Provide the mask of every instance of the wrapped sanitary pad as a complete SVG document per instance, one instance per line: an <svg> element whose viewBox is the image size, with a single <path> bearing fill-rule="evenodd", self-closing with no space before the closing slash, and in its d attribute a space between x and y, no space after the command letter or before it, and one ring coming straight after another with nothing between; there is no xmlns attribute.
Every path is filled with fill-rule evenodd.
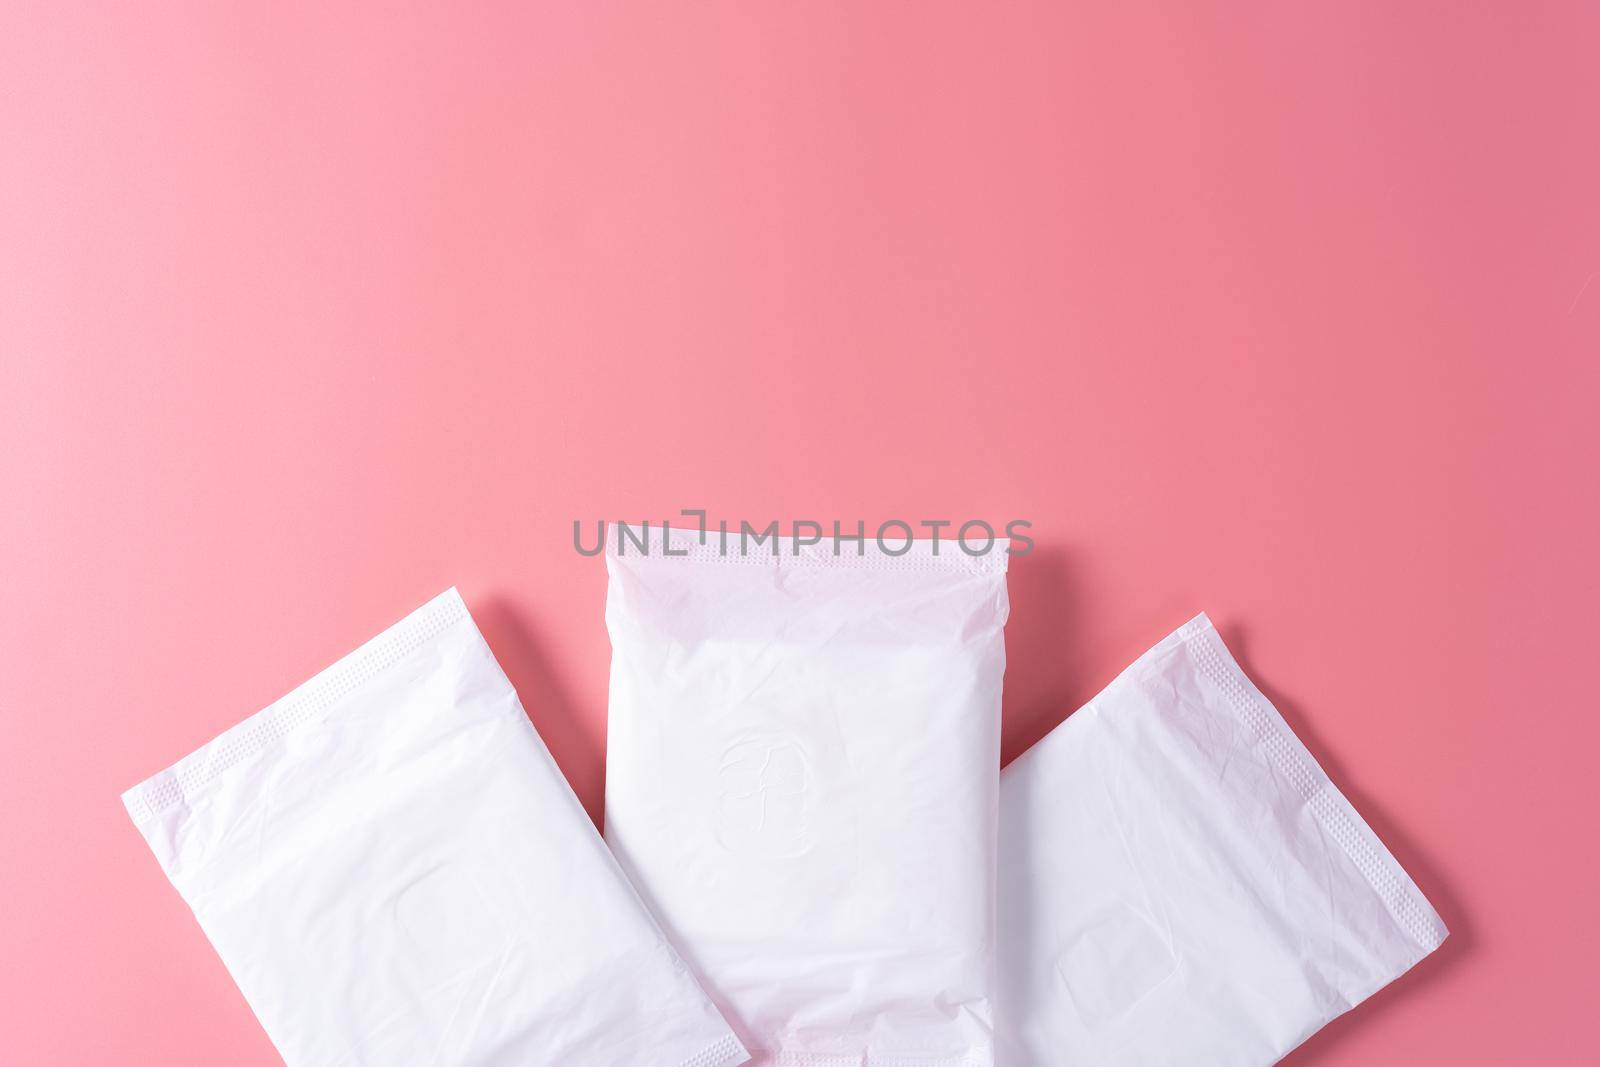
<svg viewBox="0 0 1600 1067"><path fill-rule="evenodd" d="M748 551L677 532L669 557L658 541L647 556L623 541L609 546L607 624L613 642L605 836L644 897L752 1052L754 1063L820 1067L985 1067L992 1063L993 904L999 717L1007 605L1004 550L971 557L953 543L911 542L909 547L779 539Z"/></svg>
<svg viewBox="0 0 1600 1067"><path fill-rule="evenodd" d="M1332 1019L1367 998L1439 946L1447 932L1429 902L1239 667L1203 614L1157 645L1083 708L1008 767L1001 778L999 1067L1257 1067L1275 1062Z"/></svg>
<svg viewBox="0 0 1600 1067"><path fill-rule="evenodd" d="M533 728L456 592L452 589L279 701L126 794L125 805L171 880L189 905L285 1061L292 1067L426 1066L731 1067L749 1057L631 891Z"/></svg>

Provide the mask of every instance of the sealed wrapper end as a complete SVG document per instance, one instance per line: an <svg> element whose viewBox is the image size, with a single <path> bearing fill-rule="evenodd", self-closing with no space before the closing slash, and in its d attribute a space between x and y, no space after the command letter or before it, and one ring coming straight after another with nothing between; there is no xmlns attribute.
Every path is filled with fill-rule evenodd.
<svg viewBox="0 0 1600 1067"><path fill-rule="evenodd" d="M999 883L1000 968L999 1059L1000 1067L1052 1067L1081 1063L1135 1067L1253 1067L1275 1063L1317 1030L1394 980L1442 943L1447 930L1421 892L1231 656L1203 614L1150 650L1087 705L1008 767L1002 775Z"/></svg>
<svg viewBox="0 0 1600 1067"><path fill-rule="evenodd" d="M393 1067L401 1064L734 1067L749 1056L641 905L539 738L456 592L453 588L282 699L124 795L126 807L168 876L189 905L282 1057L292 1067Z"/></svg>
<svg viewBox="0 0 1600 1067"><path fill-rule="evenodd" d="M647 552L633 538L609 545L607 622L612 644L605 835L631 878L761 1066L795 1067L989 1067L993 1062L994 880L1006 554L968 555L952 540L888 545L778 538L756 546L675 531L669 555L655 529Z"/></svg>

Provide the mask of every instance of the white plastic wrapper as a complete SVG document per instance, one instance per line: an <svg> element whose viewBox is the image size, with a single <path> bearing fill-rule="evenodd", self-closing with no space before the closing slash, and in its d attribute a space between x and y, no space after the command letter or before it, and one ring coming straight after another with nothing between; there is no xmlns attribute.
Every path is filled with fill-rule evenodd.
<svg viewBox="0 0 1600 1067"><path fill-rule="evenodd" d="M613 645L605 829L615 854L759 1063L817 1067L985 1067L993 1062L993 900L1003 626L1008 612L1004 551L969 557L953 542L916 542L905 556L891 557L868 540L861 558L852 543L801 544L790 539L723 557L715 534L701 547L695 534L672 534L687 558L664 557L656 530L651 556L610 545L607 621Z"/></svg>
<svg viewBox="0 0 1600 1067"><path fill-rule="evenodd" d="M1239 667L1203 614L1157 645L1078 712L1008 767L1002 777L999 920L1001 937L1000 1067L1056 1067L1084 1064L1142 1067L1252 1067L1274 1063L1321 1027L1399 976L1440 944L1447 930L1415 885Z"/></svg>
<svg viewBox="0 0 1600 1067"><path fill-rule="evenodd" d="M727 1067L749 1058L628 886L530 722L453 588L287 696L125 795L126 806L176 888L185 898L283 1058L292 1067L431 1065L550 1065Z"/></svg>

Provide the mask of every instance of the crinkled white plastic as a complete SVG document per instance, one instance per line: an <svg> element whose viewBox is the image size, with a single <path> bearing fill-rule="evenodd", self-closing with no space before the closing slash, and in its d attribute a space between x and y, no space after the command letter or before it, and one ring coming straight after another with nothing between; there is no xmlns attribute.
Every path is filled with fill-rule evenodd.
<svg viewBox="0 0 1600 1067"><path fill-rule="evenodd" d="M633 894L536 733L456 592L452 589L287 696L126 794L125 804L173 883L190 906L283 1058L292 1067L536 1065L728 1067L749 1057Z"/></svg>
<svg viewBox="0 0 1600 1067"><path fill-rule="evenodd" d="M1325 1024L1389 983L1441 944L1447 930L1419 890L1236 663L1203 614L1147 652L1097 697L1010 765L1002 775L999 918L1001 939L1000 1067L1058 1067L1083 1064L1153 1067L1251 1067L1274 1063Z"/></svg>
<svg viewBox="0 0 1600 1067"><path fill-rule="evenodd" d="M927 540L894 558L868 540L861 557L852 543L795 544L791 539L723 557L715 534L707 545L675 531L674 544L688 559L609 546L607 621L613 645L605 834L625 869L752 1052L753 1062L812 1067L985 1067L992 1062L993 885L1004 623L1008 612L1003 551L972 558L946 540L935 557Z"/></svg>

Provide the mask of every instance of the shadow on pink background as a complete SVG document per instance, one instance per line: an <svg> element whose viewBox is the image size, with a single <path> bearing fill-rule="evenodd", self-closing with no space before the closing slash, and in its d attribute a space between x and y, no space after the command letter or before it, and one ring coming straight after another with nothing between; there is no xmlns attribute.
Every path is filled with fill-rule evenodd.
<svg viewBox="0 0 1600 1067"><path fill-rule="evenodd" d="M1013 566L1004 750L1012 758L1176 625L1202 609L1429 896L1454 932L1440 953L1290 1058L1294 1065L1569 1063L1591 1009L1595 932L1593 607L1600 326L1600 8L1587 4L1039 5L98 5L19 2L0 10L0 644L0 1063L268 1065L277 1059L210 947L123 814L117 794L290 688L448 585L457 583L590 813L601 810L607 665L603 566L572 551L572 520L664 518L692 506L734 519L1031 519L1039 551Z"/></svg>

